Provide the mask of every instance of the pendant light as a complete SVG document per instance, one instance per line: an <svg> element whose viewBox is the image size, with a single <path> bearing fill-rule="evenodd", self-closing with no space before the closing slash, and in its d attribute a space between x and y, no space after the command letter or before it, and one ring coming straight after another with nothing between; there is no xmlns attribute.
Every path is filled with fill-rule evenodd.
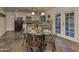
<svg viewBox="0 0 79 59"><path fill-rule="evenodd" d="M32 15L35 15L35 13L36 12L32 11Z"/></svg>
<svg viewBox="0 0 79 59"><path fill-rule="evenodd" d="M32 15L35 15L34 9L32 7Z"/></svg>
<svg viewBox="0 0 79 59"><path fill-rule="evenodd" d="M43 8L42 11L41 15L44 16L45 15L44 10Z"/></svg>
<svg viewBox="0 0 79 59"><path fill-rule="evenodd" d="M44 13L43 11L41 14L42 16L46 14Z"/></svg>

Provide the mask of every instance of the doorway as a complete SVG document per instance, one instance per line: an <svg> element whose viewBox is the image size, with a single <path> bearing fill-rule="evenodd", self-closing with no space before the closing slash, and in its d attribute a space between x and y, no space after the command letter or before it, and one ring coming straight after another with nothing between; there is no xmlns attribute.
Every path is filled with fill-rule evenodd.
<svg viewBox="0 0 79 59"><path fill-rule="evenodd" d="M14 28L16 32L21 31L22 31L22 30L23 18L21 17L16 17L14 24L15 23L14 27L16 28Z"/></svg>

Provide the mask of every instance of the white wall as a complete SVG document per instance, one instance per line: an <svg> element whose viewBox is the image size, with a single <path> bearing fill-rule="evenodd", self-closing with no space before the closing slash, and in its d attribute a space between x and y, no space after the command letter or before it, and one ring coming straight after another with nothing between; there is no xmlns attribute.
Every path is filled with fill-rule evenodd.
<svg viewBox="0 0 79 59"><path fill-rule="evenodd" d="M0 36L2 36L6 31L6 18L1 16L0 17ZM0 13L6 14L5 9L4 11L1 7L0 9Z"/></svg>
<svg viewBox="0 0 79 59"><path fill-rule="evenodd" d="M0 6L0 13L6 14L6 11L2 8Z"/></svg>
<svg viewBox="0 0 79 59"><path fill-rule="evenodd" d="M53 20L53 33L55 33L55 15L57 14L61 14L61 34L57 34L57 35L68 39L74 41L79 42L78 33L79 33L78 30L78 25L77 27L78 23L78 21L79 17L78 19L79 13L78 12L78 8L71 7L73 8L69 7L64 7L66 8L62 7L58 8L57 6L57 8L53 8L46 13L48 16L48 14L51 15L51 19ZM72 12L72 10L75 14L75 22L74 20L75 25L74 30L75 28L75 37L73 38L65 35L65 21L64 23L65 19L65 13L70 12Z"/></svg>
<svg viewBox="0 0 79 59"><path fill-rule="evenodd" d="M79 41L79 7L78 9L78 16L77 27L78 39Z"/></svg>
<svg viewBox="0 0 79 59"><path fill-rule="evenodd" d="M7 12L7 18L6 16L7 24L7 31L14 31L14 18L17 17L23 17L23 20L26 20L26 16L31 16L32 16L32 18L32 20L38 20L40 18L38 16L40 15L38 15L33 16L31 15L31 13L18 12Z"/></svg>
<svg viewBox="0 0 79 59"><path fill-rule="evenodd" d="M13 31L14 29L14 13L7 13L6 20L6 26L7 24L6 30L9 31Z"/></svg>
<svg viewBox="0 0 79 59"><path fill-rule="evenodd" d="M1 17L0 15L0 36L1 36L7 31L14 31L14 18L16 14L16 17L20 17L19 16L23 17L23 20L27 19L26 18L26 16L32 16L32 17L32 20L39 20L39 15L37 15L33 16L30 14L32 13L28 14L30 13L18 12L7 12L2 8L0 8L0 13L2 13L6 15L6 17Z"/></svg>

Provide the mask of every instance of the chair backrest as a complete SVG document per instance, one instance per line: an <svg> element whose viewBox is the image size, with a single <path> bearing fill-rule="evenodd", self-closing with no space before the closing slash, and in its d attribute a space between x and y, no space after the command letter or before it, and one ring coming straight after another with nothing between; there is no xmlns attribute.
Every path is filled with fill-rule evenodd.
<svg viewBox="0 0 79 59"><path fill-rule="evenodd" d="M27 33L27 41L30 46L31 46L32 42L32 38L33 38L31 34Z"/></svg>

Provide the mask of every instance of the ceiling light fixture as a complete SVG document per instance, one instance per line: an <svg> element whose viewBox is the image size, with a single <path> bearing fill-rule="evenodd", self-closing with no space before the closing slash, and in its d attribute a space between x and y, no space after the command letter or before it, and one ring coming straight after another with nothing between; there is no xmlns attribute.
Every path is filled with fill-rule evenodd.
<svg viewBox="0 0 79 59"><path fill-rule="evenodd" d="M44 14L45 16L44 9L43 7L41 15L43 16Z"/></svg>
<svg viewBox="0 0 79 59"><path fill-rule="evenodd" d="M32 7L32 15L35 15L34 9Z"/></svg>
<svg viewBox="0 0 79 59"><path fill-rule="evenodd" d="M42 11L41 15L45 15L44 11L43 13Z"/></svg>
<svg viewBox="0 0 79 59"><path fill-rule="evenodd" d="M35 12L33 10L32 15L35 15Z"/></svg>

